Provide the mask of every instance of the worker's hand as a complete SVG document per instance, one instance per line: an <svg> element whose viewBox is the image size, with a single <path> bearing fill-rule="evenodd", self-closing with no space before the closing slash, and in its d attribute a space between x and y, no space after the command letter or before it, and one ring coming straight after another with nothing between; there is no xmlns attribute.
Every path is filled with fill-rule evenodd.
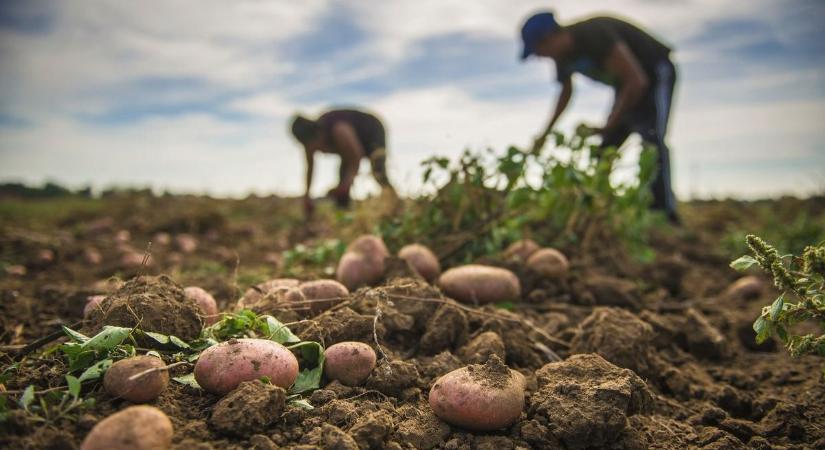
<svg viewBox="0 0 825 450"><path fill-rule="evenodd" d="M315 207L313 199L309 195L305 195L303 199L303 206L305 215L307 218L311 218L314 215Z"/></svg>
<svg viewBox="0 0 825 450"><path fill-rule="evenodd" d="M603 128L597 127L582 123L576 129L576 134L584 138L602 134L604 130Z"/></svg>

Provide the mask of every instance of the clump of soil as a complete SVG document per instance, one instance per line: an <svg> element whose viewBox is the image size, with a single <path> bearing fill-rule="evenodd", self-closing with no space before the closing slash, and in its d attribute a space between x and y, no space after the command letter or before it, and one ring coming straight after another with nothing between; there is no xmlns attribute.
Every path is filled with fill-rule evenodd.
<svg viewBox="0 0 825 450"><path fill-rule="evenodd" d="M506 350L505 345L501 338L497 333L491 331L487 331L477 335L472 339L458 351L458 356L465 362L469 364L482 364L494 355L502 360L506 360Z"/></svg>
<svg viewBox="0 0 825 450"><path fill-rule="evenodd" d="M602 448L615 441L628 426L628 416L649 413L653 407L653 396L643 380L630 370L617 367L595 354L573 355L563 362L547 364L536 373L539 389L530 399L528 417L548 431L547 437L550 447L562 447L571 449ZM533 440L534 436L523 436L527 440Z"/></svg>
<svg viewBox="0 0 825 450"><path fill-rule="evenodd" d="M223 398L216 404L209 422L211 426L221 433L241 436L245 436L264 431L270 425L278 419L283 411L286 398L286 391L280 387L269 384L265 384L259 380L254 380L241 383L238 387Z"/></svg>
<svg viewBox="0 0 825 450"><path fill-rule="evenodd" d="M505 365L501 359L493 355L483 364L475 364L467 366L467 371L471 378L479 384L486 387L497 389L501 389L507 387L510 383L513 375L510 369Z"/></svg>
<svg viewBox="0 0 825 450"><path fill-rule="evenodd" d="M597 353L608 361L620 367L630 369L640 374L646 374L650 372L651 366L651 344L653 337L653 330L651 326L629 311L619 308L597 307L580 325L580 331L572 340L570 350L571 354L588 353Z"/></svg>
<svg viewBox="0 0 825 450"><path fill-rule="evenodd" d="M196 302L185 295L182 287L166 275L159 276L139 276L130 280L103 301L89 316L90 327L95 330L99 330L105 325L128 327L136 327L142 330L175 336L185 340L193 340L199 336L203 325L199 308Z"/></svg>

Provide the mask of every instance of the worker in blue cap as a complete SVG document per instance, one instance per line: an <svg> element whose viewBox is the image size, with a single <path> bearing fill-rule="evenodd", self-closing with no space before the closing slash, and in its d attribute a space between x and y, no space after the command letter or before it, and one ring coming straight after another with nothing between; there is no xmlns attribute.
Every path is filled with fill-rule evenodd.
<svg viewBox="0 0 825 450"><path fill-rule="evenodd" d="M654 199L652 207L664 211L673 223L679 221L671 185L670 152L665 142L666 132L676 79L676 69L670 58L671 49L634 25L612 17L595 17L568 25L560 25L552 12L541 12L531 16L523 25L521 32L524 47L520 59L525 60L532 56L552 58L555 62L561 89L554 112L546 127L535 140L534 148L540 149L567 106L573 92L572 75L577 72L615 89L615 100L609 116L603 127L591 130L602 137L602 148L612 147L619 148L632 132L640 133L643 140L656 146L658 150L658 170L651 187Z"/></svg>

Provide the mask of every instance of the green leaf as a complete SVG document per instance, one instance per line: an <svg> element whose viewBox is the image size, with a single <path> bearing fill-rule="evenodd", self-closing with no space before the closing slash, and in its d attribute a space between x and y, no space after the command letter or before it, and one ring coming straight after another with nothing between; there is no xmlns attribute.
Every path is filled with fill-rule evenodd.
<svg viewBox="0 0 825 450"><path fill-rule="evenodd" d="M98 362L88 368L82 373L78 379L79 382L98 379L110 368L114 360L110 359L105 359Z"/></svg>
<svg viewBox="0 0 825 450"><path fill-rule="evenodd" d="M74 341L82 344L90 340L90 338L84 335L65 326L62 326L64 333Z"/></svg>
<svg viewBox="0 0 825 450"><path fill-rule="evenodd" d="M288 403L295 406L303 409L310 410L314 409L314 408L307 400L303 399L297 399L293 400L290 400Z"/></svg>
<svg viewBox="0 0 825 450"><path fill-rule="evenodd" d="M289 390L289 394L296 394L319 388L325 359L324 354L324 349L318 342L306 341L287 347L294 352L299 351L299 359L301 371L293 385Z"/></svg>
<svg viewBox="0 0 825 450"><path fill-rule="evenodd" d="M291 330L282 323L272 316L267 315L265 316L266 332L268 339L272 340L281 344L293 343L297 343L301 341L299 337L292 333Z"/></svg>
<svg viewBox="0 0 825 450"><path fill-rule="evenodd" d="M174 377L171 379L177 382L191 387L197 389L202 389L195 379L194 373L190 373L182 376Z"/></svg>
<svg viewBox="0 0 825 450"><path fill-rule="evenodd" d="M737 259L730 263L730 267L738 271L743 271L758 263L758 261L750 256L746 255Z"/></svg>
<svg viewBox="0 0 825 450"><path fill-rule="evenodd" d="M783 309L784 303L784 292L774 301L771 307L770 312L770 317L771 321L776 321Z"/></svg>
<svg viewBox="0 0 825 450"><path fill-rule="evenodd" d="M66 375L65 377L70 395L75 398L75 399L79 397L81 389L81 384L79 380L75 377L71 375Z"/></svg>
<svg viewBox="0 0 825 450"><path fill-rule="evenodd" d="M104 350L109 351L122 343L130 334L133 329L122 327L110 326L104 326L103 330L89 340L82 344L82 348L85 350L100 351Z"/></svg>
<svg viewBox="0 0 825 450"><path fill-rule="evenodd" d="M20 398L18 403L21 408L27 410L33 401L35 397L34 390L34 385L29 385L24 391Z"/></svg>
<svg viewBox="0 0 825 450"><path fill-rule="evenodd" d="M770 322L763 317L759 317L753 324L753 328L756 333L756 340L757 344L761 344L770 336L771 330Z"/></svg>

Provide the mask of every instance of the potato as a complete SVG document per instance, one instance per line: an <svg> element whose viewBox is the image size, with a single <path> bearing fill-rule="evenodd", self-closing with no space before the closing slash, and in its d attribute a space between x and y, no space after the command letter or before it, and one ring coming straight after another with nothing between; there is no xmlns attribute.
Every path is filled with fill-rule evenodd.
<svg viewBox="0 0 825 450"><path fill-rule="evenodd" d="M348 252L354 252L364 255L367 260L372 261L382 261L390 255L384 242L380 237L372 235L362 235L350 244L347 249Z"/></svg>
<svg viewBox="0 0 825 450"><path fill-rule="evenodd" d="M183 233L175 236L175 243L177 247L182 253L186 254L190 254L196 251L198 247L198 240L193 236L189 234Z"/></svg>
<svg viewBox="0 0 825 450"><path fill-rule="evenodd" d="M762 293L764 289L764 284L761 279L755 276L745 276L738 279L733 283L727 287L723 295L728 298L743 299L751 299L759 297Z"/></svg>
<svg viewBox="0 0 825 450"><path fill-rule="evenodd" d="M337 380L347 386L357 386L363 384L372 372L376 365L377 356L374 351L369 345L359 342L341 342L331 346L325 350L325 360L324 373L327 378L331 380Z"/></svg>
<svg viewBox="0 0 825 450"><path fill-rule="evenodd" d="M219 311L214 297L202 288L195 286L185 287L184 292L186 296L194 300L198 305L203 314L204 324L208 326L213 324L219 320Z"/></svg>
<svg viewBox="0 0 825 450"><path fill-rule="evenodd" d="M381 237L371 235L364 235L355 240L348 246L347 250L340 260L336 273L336 279L344 284L348 289L353 290L365 285L375 284L383 277L386 267L385 259L390 255Z"/></svg>
<svg viewBox="0 0 825 450"><path fill-rule="evenodd" d="M436 255L427 247L419 244L410 244L401 248L398 253L398 257L408 262L413 269L426 280L431 283L437 279L441 272L440 264Z"/></svg>
<svg viewBox="0 0 825 450"><path fill-rule="evenodd" d="M110 395L135 403L143 403L151 401L158 397L166 388L169 382L169 376L167 370L153 371L133 380L128 379L133 376L149 369L157 369L167 367L160 358L145 355L132 357L115 362L105 373L103 383L105 391Z"/></svg>
<svg viewBox="0 0 825 450"><path fill-rule="evenodd" d="M475 431L491 431L508 427L518 420L524 407L524 397L525 381L521 374L510 369L496 356L491 356L484 365L471 365L450 372L438 379L434 384L429 394L429 403L435 414L449 424Z"/></svg>
<svg viewBox="0 0 825 450"><path fill-rule="evenodd" d="M80 450L164 450L172 448L173 426L169 418L159 409L151 406L139 405L129 407L107 417L95 425L83 441Z"/></svg>
<svg viewBox="0 0 825 450"><path fill-rule="evenodd" d="M542 248L531 255L527 260L527 267L536 273L548 278L558 279L566 277L569 271L569 263L565 255L553 248Z"/></svg>
<svg viewBox="0 0 825 450"><path fill-rule="evenodd" d="M85 318L96 308L98 308L103 301L107 297L104 295L96 295L92 296L89 296L83 310L83 317Z"/></svg>
<svg viewBox="0 0 825 450"><path fill-rule="evenodd" d="M302 306L309 307L310 314L316 315L343 301L349 294L348 289L342 284L334 280L316 280L314 281L304 282L299 285L298 289L306 300L320 300L329 299L328 301L318 302L308 302ZM289 295L285 300L290 301Z"/></svg>
<svg viewBox="0 0 825 450"><path fill-rule="evenodd" d="M515 259L523 262L527 260L532 254L540 249L540 246L534 241L530 239L523 239L513 243L505 249L504 255L506 259Z"/></svg>
<svg viewBox="0 0 825 450"><path fill-rule="evenodd" d="M443 273L438 280L438 286L447 296L465 303L480 304L493 303L519 299L521 292L520 281L511 271L496 267L471 264L450 269Z"/></svg>
<svg viewBox="0 0 825 450"><path fill-rule="evenodd" d="M260 339L233 339L218 344L207 349L202 352L195 366L194 373L196 380L201 387L210 392L220 395L224 395L237 387L241 382L253 380L266 376L272 384L287 389L293 384L298 375L299 367L296 357L282 345L270 340Z"/></svg>

